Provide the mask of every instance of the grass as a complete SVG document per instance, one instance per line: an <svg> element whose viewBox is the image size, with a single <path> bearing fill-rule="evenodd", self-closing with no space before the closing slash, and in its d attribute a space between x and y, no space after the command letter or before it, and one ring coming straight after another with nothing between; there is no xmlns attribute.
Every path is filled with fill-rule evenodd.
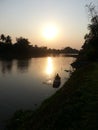
<svg viewBox="0 0 98 130"><path fill-rule="evenodd" d="M16 112L16 113L10 121L9 124L8 130L97 130L98 128L98 81L98 63L93 63L83 68L79 69L74 72L70 78L64 85L61 89L56 92L53 96L44 101L40 107L35 111L28 111L26 112L22 111Z"/></svg>

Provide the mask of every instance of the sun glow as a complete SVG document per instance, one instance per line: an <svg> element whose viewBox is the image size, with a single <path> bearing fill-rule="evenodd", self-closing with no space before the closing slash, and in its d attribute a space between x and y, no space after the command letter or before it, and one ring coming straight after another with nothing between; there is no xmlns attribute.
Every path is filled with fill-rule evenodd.
<svg viewBox="0 0 98 130"><path fill-rule="evenodd" d="M49 76L50 75L53 73L53 68L52 59L53 58L49 57L47 59L47 65L46 72Z"/></svg>
<svg viewBox="0 0 98 130"><path fill-rule="evenodd" d="M54 39L57 35L58 34L58 30L56 26L52 25L48 25L44 27L43 32L43 37L48 40Z"/></svg>

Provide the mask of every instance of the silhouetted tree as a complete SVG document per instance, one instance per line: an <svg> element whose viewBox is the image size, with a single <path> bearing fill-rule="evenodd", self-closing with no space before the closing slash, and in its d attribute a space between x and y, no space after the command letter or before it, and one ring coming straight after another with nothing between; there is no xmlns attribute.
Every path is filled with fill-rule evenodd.
<svg viewBox="0 0 98 130"><path fill-rule="evenodd" d="M6 38L6 43L8 44L12 44L12 41L11 36L8 35Z"/></svg>
<svg viewBox="0 0 98 130"><path fill-rule="evenodd" d="M23 46L27 46L31 43L28 41L28 39L21 37L20 38L16 38L16 42L17 40L16 44L23 45Z"/></svg>
<svg viewBox="0 0 98 130"><path fill-rule="evenodd" d="M1 40L1 42L5 42L6 40L6 38L4 34L1 34L0 38Z"/></svg>
<svg viewBox="0 0 98 130"><path fill-rule="evenodd" d="M74 68L77 68L85 65L92 61L94 61L98 60L98 16L95 9L95 6L90 3L90 5L87 5L89 12L91 22L92 23L88 25L89 33L85 35L84 40L85 38L84 46L83 44L81 51L80 49L79 55L77 59L72 65Z"/></svg>
<svg viewBox="0 0 98 130"><path fill-rule="evenodd" d="M25 38L22 37L16 38L16 43L12 44L12 41L11 36L7 35L9 36L5 36L3 33L0 37L0 57L5 58L22 58L20 59L25 58L37 57L42 56L57 55L63 52L63 53L67 53L65 51L69 52L70 53L76 53L77 50L75 49L69 48L71 47L66 47L66 49L64 51L55 49L49 49L45 46L40 47L36 45L35 46L31 45L30 44L29 40Z"/></svg>
<svg viewBox="0 0 98 130"><path fill-rule="evenodd" d="M65 53L69 53L74 54L74 53L78 54L79 51L70 47L64 47L66 48L62 49L62 52Z"/></svg>

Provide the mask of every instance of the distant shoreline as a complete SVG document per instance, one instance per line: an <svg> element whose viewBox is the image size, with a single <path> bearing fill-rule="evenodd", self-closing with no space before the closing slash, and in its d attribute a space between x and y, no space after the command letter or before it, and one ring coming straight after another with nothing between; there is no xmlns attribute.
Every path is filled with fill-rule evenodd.
<svg viewBox="0 0 98 130"><path fill-rule="evenodd" d="M0 56L0 60L11 60L18 59L16 60L21 59L21 60L24 59L29 59L34 58L47 57L57 57L61 56L68 57L73 57L77 58L78 54L74 54L68 53L70 54L67 53L65 54L50 54L44 55L40 55L26 56L2 56L4 55Z"/></svg>

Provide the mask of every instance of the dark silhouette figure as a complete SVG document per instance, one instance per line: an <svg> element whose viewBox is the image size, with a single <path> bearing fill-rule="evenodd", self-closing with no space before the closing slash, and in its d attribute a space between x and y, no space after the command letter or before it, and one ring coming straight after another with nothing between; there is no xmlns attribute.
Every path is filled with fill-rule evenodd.
<svg viewBox="0 0 98 130"><path fill-rule="evenodd" d="M56 74L55 78L53 82L53 86L54 88L58 88L60 86L61 82L61 78L57 72L57 76Z"/></svg>
<svg viewBox="0 0 98 130"><path fill-rule="evenodd" d="M58 73L57 74L55 78L56 79L58 79L59 81L60 77Z"/></svg>

